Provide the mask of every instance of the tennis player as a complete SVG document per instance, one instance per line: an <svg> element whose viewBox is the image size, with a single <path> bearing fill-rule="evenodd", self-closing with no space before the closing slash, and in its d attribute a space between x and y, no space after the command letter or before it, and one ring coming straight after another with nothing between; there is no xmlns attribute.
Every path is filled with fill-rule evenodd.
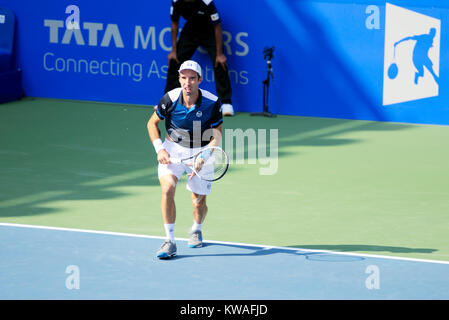
<svg viewBox="0 0 449 320"><path fill-rule="evenodd" d="M157 257L163 259L174 257L177 252L174 234L176 216L175 195L176 186L180 178L185 172L188 176L187 189L192 192L193 214L193 223L188 244L191 248L202 247L202 226L208 210L206 203L206 197L211 191L211 182L205 181L196 176L188 165L184 164L171 163L170 158L185 159L198 153L206 146L216 146L220 144L222 132L222 123L221 102L216 96L209 92L198 88L202 81L202 71L200 66L196 61L189 60L182 63L178 71L180 87L167 92L162 98L147 124L149 135L157 154L158 166L158 175L162 191L161 208L166 236L166 240L157 252ZM165 119L166 137L163 143L158 124Z"/></svg>

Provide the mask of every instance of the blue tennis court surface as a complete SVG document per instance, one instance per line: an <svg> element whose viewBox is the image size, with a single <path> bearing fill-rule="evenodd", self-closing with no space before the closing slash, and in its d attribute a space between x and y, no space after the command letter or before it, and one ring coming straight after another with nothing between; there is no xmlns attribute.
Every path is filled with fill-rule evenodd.
<svg viewBox="0 0 449 320"><path fill-rule="evenodd" d="M390 258L297 249L216 242L206 242L204 248L189 249L185 239L177 240L178 256L171 260L158 260L154 254L163 241L158 237L7 224L0 224L0 299L170 299L174 300L247 299L255 300L326 299L449 299L449 263Z"/></svg>

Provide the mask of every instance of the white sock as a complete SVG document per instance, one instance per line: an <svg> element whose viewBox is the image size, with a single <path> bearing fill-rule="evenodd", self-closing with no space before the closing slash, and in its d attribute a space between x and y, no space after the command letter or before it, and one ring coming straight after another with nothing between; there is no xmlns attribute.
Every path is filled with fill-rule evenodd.
<svg viewBox="0 0 449 320"><path fill-rule="evenodd" d="M202 224L195 223L197 222L195 221L194 221L192 226L191 229L192 232L199 231L203 230L202 229Z"/></svg>
<svg viewBox="0 0 449 320"><path fill-rule="evenodd" d="M167 239L174 243L175 242L174 233L175 225L174 223L172 224L164 224L164 227Z"/></svg>

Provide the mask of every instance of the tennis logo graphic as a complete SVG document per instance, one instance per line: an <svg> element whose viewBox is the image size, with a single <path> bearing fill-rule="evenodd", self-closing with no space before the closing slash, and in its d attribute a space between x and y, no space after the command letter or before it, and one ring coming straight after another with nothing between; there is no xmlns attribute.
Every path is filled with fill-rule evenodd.
<svg viewBox="0 0 449 320"><path fill-rule="evenodd" d="M440 38L441 25L440 20L429 16L387 3L386 8L385 33L383 99L383 105L388 105L438 96L439 88Z"/></svg>

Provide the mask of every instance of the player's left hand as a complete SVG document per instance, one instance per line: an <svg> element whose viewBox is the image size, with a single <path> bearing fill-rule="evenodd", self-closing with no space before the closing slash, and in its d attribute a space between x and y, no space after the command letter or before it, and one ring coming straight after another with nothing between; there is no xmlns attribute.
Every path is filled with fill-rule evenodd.
<svg viewBox="0 0 449 320"><path fill-rule="evenodd" d="M198 172L201 170L205 162L203 158L202 160L201 158L197 160L194 165L194 171L186 175L189 177L189 181L190 180L196 175L195 171Z"/></svg>

